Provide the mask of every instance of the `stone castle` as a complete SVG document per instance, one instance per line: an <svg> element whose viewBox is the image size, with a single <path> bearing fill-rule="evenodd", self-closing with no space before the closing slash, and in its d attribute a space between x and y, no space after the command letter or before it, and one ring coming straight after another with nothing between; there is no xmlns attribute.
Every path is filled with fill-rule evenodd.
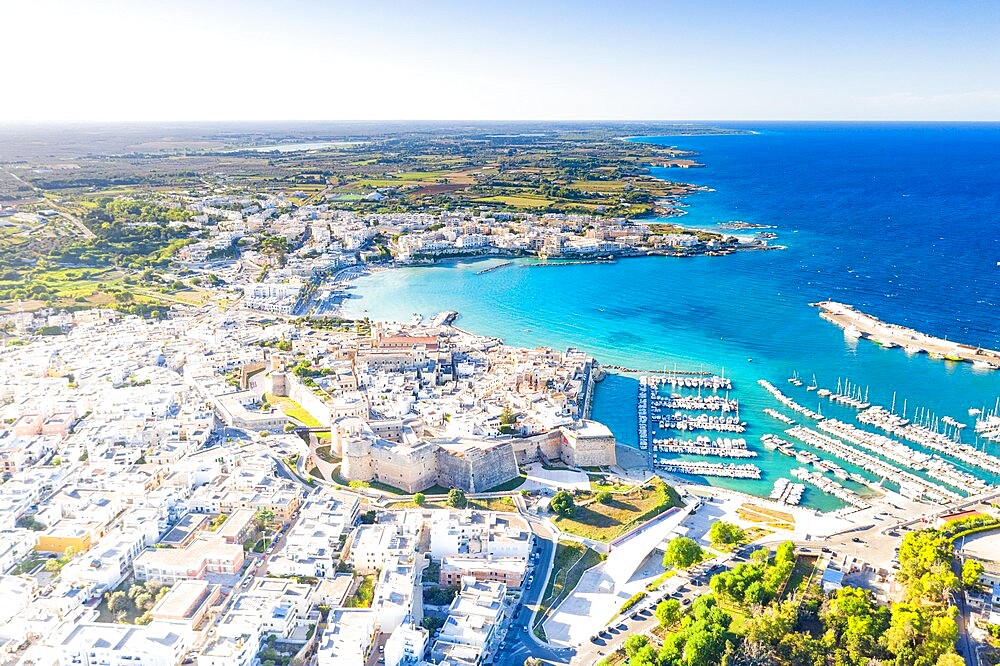
<svg viewBox="0 0 1000 666"><path fill-rule="evenodd" d="M420 439L412 442L394 441L378 436L360 419L342 419L333 424L333 451L342 458L341 474L348 481L379 481L411 493L424 490L435 485L475 493L487 491L517 477L519 465L538 460L560 460L571 467L610 466L616 463L614 437L608 428L597 422L582 420L543 435L524 439L434 438Z"/></svg>

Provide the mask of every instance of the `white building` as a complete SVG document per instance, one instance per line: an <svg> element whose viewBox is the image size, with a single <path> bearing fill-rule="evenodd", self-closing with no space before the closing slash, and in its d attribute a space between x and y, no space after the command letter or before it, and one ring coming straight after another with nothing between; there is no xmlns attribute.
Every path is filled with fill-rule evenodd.
<svg viewBox="0 0 1000 666"><path fill-rule="evenodd" d="M473 664L491 663L495 655L500 634L506 618L506 607L505 603L506 585L494 582L481 582L467 577L463 582L461 590L452 603L446 620L432 649L432 658L439 662L448 660Z"/></svg>
<svg viewBox="0 0 1000 666"><path fill-rule="evenodd" d="M149 625L143 626L88 622L77 625L63 641L59 647L59 666L178 666L193 642L193 634L184 624L155 621Z"/></svg>
<svg viewBox="0 0 1000 666"><path fill-rule="evenodd" d="M334 609L329 614L327 626L319 643L316 655L316 666L342 666L366 663L372 651L376 634L376 615L371 609Z"/></svg>
<svg viewBox="0 0 1000 666"><path fill-rule="evenodd" d="M385 666L408 666L422 661L428 642L428 631L422 627L411 624L400 624L391 634L385 643L384 650Z"/></svg>

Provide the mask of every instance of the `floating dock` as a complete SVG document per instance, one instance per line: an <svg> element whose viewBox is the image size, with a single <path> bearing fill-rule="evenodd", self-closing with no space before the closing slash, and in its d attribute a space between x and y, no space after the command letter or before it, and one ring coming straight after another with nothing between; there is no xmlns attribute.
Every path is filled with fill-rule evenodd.
<svg viewBox="0 0 1000 666"><path fill-rule="evenodd" d="M933 337L910 328L884 322L872 316L859 311L849 305L833 301L824 301L811 304L821 310L821 317L845 330L845 334L857 338L864 338L886 347L900 346L909 353L927 353L933 358L941 358L952 361L972 363L975 367L985 369L1000 369L1000 351L981 348Z"/></svg>

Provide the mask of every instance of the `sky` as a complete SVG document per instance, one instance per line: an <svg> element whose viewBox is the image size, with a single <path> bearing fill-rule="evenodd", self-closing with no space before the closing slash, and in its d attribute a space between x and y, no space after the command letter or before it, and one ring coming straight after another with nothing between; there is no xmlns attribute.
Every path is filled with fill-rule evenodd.
<svg viewBox="0 0 1000 666"><path fill-rule="evenodd" d="M0 122L283 120L1000 120L1000 2L951 0L893 1L664 1L545 2L280 0L0 0Z"/></svg>

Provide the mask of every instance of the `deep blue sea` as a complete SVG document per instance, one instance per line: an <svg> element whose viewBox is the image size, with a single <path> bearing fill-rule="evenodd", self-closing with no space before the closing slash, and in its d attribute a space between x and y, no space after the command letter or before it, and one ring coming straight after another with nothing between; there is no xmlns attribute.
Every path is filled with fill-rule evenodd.
<svg viewBox="0 0 1000 666"><path fill-rule="evenodd" d="M640 139L696 151L705 169L652 169L657 176L712 188L685 198L685 225L710 228L733 219L774 226L785 251L683 259L659 257L619 260L616 264L537 267L526 261L479 276L483 261L386 271L359 279L346 314L399 320L452 308L462 313L457 325L478 333L500 336L511 344L583 347L602 362L640 368L707 369L731 375L749 429L745 438L760 454L762 481L707 481L766 495L777 478L800 464L762 448L757 438L766 431L780 434L784 427L760 411L778 404L755 384L763 377L806 406L854 423L854 411L838 407L786 381L795 371L806 382L835 389L840 378L868 388L870 401L889 406L895 394L897 412L919 406L968 424L963 439L975 443L969 408L992 407L1000 394L1000 374L845 338L842 330L822 320L809 303L828 298L848 303L887 321L907 325L941 337L1000 350L1000 124L745 124L755 134L655 137ZM636 379L612 375L599 386L593 417L610 425L621 442L636 443ZM839 502L808 488L803 503L823 509L839 507ZM998 456L1000 445L984 444Z"/></svg>

